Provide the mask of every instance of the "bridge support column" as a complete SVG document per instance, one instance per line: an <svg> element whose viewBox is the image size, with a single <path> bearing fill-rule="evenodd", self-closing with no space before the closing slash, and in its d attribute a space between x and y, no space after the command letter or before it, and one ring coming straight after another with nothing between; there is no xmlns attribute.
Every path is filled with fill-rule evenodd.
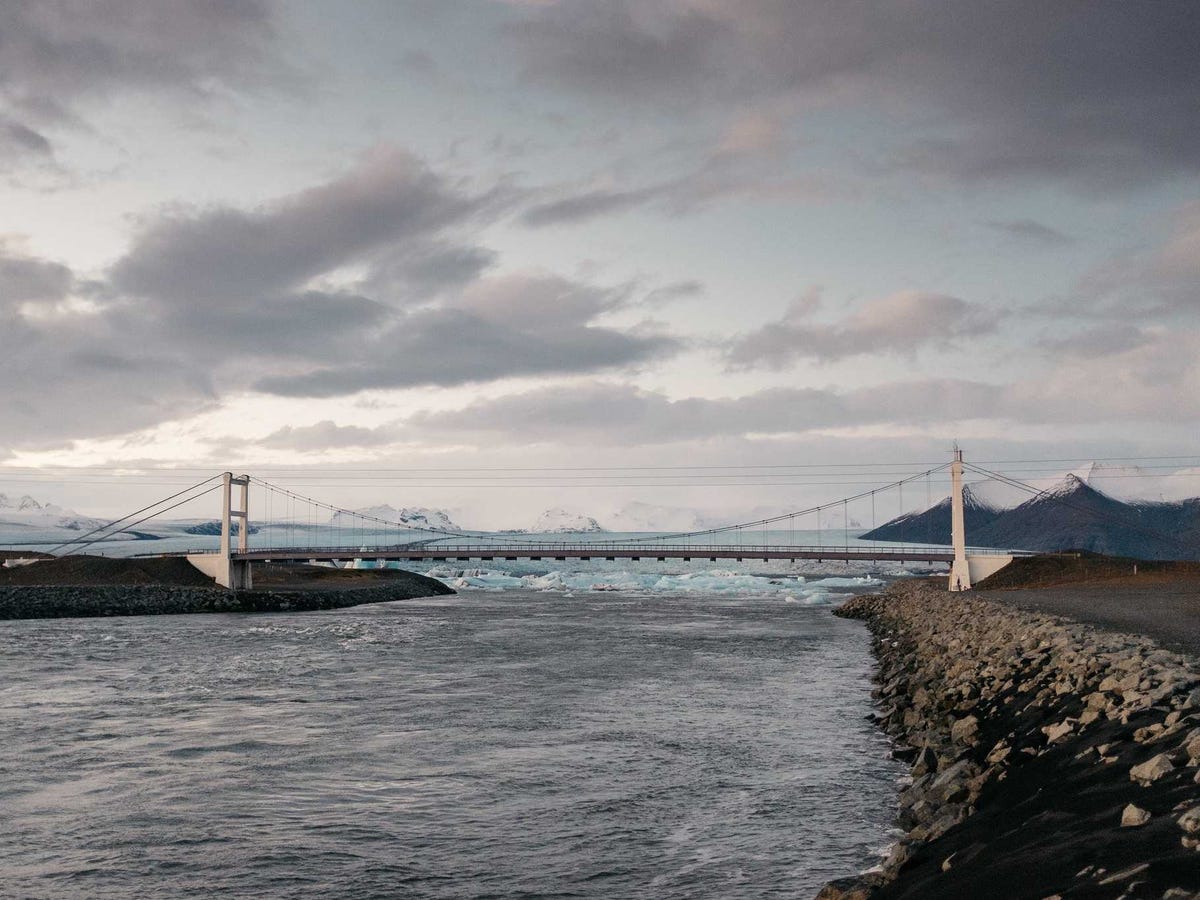
<svg viewBox="0 0 1200 900"><path fill-rule="evenodd" d="M251 589L252 585L250 563L245 560L234 560L232 546L232 519L239 519L239 530L237 538L237 550L241 553L248 551L249 523L248 513L249 497L249 475L234 476L229 471L222 475L222 512L219 551L215 554L194 554L187 557L191 564L214 579L217 584L234 591ZM239 488L239 508L233 508L233 488L236 484Z"/></svg>
<svg viewBox="0 0 1200 900"><path fill-rule="evenodd" d="M963 495L963 476L962 451L955 445L951 467L951 482L952 543L954 556L949 575L949 591L971 590L970 569L966 553L965 522Z"/></svg>

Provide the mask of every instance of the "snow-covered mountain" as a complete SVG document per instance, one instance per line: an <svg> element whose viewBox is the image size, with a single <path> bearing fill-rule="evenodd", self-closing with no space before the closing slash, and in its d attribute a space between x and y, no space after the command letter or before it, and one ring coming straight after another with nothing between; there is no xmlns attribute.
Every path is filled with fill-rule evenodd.
<svg viewBox="0 0 1200 900"><path fill-rule="evenodd" d="M607 519L613 531L622 532L676 532L698 530L708 527L702 514L696 509L651 504L638 501L634 501L624 505Z"/></svg>
<svg viewBox="0 0 1200 900"><path fill-rule="evenodd" d="M895 541L914 543L939 544L949 543L951 528L951 501L948 496L923 511L905 513L862 535L862 540ZM1002 513L1002 508L982 498L977 486L967 486L963 488L964 520L967 534L974 537L980 529L991 524Z"/></svg>
<svg viewBox="0 0 1200 900"><path fill-rule="evenodd" d="M630 502L607 518L613 532L683 532L722 527L737 522L752 521L786 515L795 510L797 506L760 505L749 507L712 510L690 507L677 507ZM856 529L863 527L858 519L852 515L847 527L841 507L836 507L821 511L820 527L833 530L845 528ZM810 514L795 522L796 528L816 528L818 523ZM781 527L789 527L785 521Z"/></svg>
<svg viewBox="0 0 1200 900"><path fill-rule="evenodd" d="M1122 556L1175 559L1193 558L1200 541L1200 498L1177 501L1140 500L1126 502L1094 487L1079 474L1071 473L1047 486L1038 485L1042 492L1013 507L1000 508L979 502L970 487L964 489L967 542L979 546L1011 547L1039 551L1084 550ZM942 544L950 542L950 502L947 498L922 513L902 516L863 536L867 540L903 541Z"/></svg>
<svg viewBox="0 0 1200 900"><path fill-rule="evenodd" d="M1082 484L1111 498L1132 504L1178 502L1200 496L1200 468L1183 469L1162 474L1136 466L1115 464L1093 461L1068 471L1063 471L1044 477L1028 477L1019 472L1013 473L1032 488L1052 495L1061 496L1072 493ZM967 490L977 508L999 512L1017 507L1035 496L1028 491L967 472ZM923 502L892 521L898 522L907 517L915 517L949 503L949 497L941 497L929 506Z"/></svg>
<svg viewBox="0 0 1200 900"><path fill-rule="evenodd" d="M607 531L594 518L580 514L569 512L561 508L551 508L542 513L530 529L530 533L592 533Z"/></svg>
<svg viewBox="0 0 1200 900"><path fill-rule="evenodd" d="M1099 462L1091 462L1085 466L1072 470L1071 474L1087 485L1113 498L1127 502L1175 502L1196 497L1200 492L1200 469L1192 468L1161 474L1156 470L1147 470L1133 465L1117 465Z"/></svg>
<svg viewBox="0 0 1200 900"><path fill-rule="evenodd" d="M82 515L52 503L42 503L28 495L12 498L0 492L0 525L5 525L34 528L57 528L74 531L90 530L105 524L103 521Z"/></svg>
<svg viewBox="0 0 1200 900"><path fill-rule="evenodd" d="M418 507L404 507L398 509L386 504L356 509L354 513L391 523L397 523L413 527L452 531L464 530L452 520L446 510ZM358 519L354 516L348 516L342 513L335 513L331 518L330 525L348 527L358 524Z"/></svg>

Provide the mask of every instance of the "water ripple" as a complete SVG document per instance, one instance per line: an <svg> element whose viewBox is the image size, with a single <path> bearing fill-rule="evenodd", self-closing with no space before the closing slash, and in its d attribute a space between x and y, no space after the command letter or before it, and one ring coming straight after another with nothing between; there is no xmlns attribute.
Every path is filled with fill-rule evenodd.
<svg viewBox="0 0 1200 900"><path fill-rule="evenodd" d="M673 597L509 592L293 615L168 617L7 623L0 647L0 828L4 892L27 897L202 897L225 893L246 897L761 897L802 895L832 877L867 867L885 840L898 769L883 758L887 745L866 723L869 659L863 630L820 609L772 598Z"/></svg>

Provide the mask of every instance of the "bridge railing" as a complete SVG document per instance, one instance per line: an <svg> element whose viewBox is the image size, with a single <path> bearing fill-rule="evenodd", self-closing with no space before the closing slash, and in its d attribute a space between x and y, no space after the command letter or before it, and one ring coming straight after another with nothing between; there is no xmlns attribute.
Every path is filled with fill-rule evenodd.
<svg viewBox="0 0 1200 900"><path fill-rule="evenodd" d="M365 557L388 552L419 554L429 557L454 556L513 556L544 555L603 556L608 552L651 557L662 551L674 553L691 553L698 557L715 555L751 557L764 554L812 554L829 553L892 557L911 555L952 554L952 548L947 545L853 544L792 545L780 544L631 544L591 542L571 543L549 542L525 544L441 543L418 543L315 546L289 546L253 547L239 554L255 556L310 554L314 556ZM976 556L1033 555L1032 551L980 547L967 549L969 553ZM179 552L188 555L219 552L207 548Z"/></svg>

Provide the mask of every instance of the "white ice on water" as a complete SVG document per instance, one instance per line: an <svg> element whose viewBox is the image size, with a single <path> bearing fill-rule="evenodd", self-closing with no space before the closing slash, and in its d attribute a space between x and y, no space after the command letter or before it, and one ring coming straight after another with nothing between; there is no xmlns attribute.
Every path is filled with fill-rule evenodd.
<svg viewBox="0 0 1200 900"><path fill-rule="evenodd" d="M872 574L812 578L796 574L764 574L723 569L711 569L674 573L656 571L559 569L543 573L522 573L490 568L463 568L441 565L426 570L424 574L442 581L457 590L498 592L510 590L569 593L580 592L610 592L665 596L687 594L699 594L746 598L771 598L812 605L833 602L846 593L882 585L882 578Z"/></svg>

